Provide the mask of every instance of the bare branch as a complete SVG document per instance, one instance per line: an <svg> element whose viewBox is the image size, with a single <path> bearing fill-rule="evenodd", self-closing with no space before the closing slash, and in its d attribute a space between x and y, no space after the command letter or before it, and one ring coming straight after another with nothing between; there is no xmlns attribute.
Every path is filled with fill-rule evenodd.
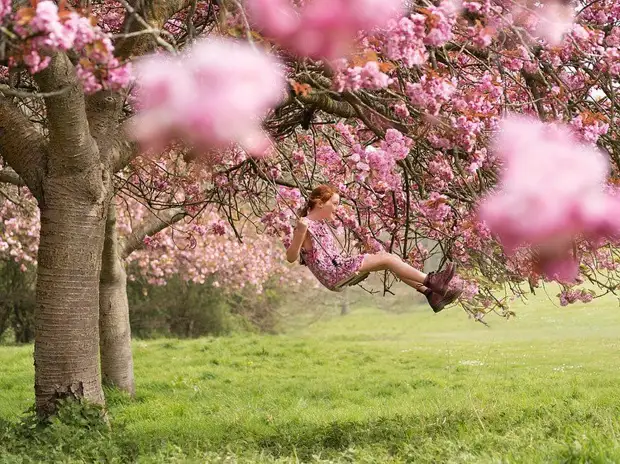
<svg viewBox="0 0 620 464"><path fill-rule="evenodd" d="M139 226L120 244L121 256L124 260L133 252L144 247L144 239L153 235L184 218L187 214L185 210L181 208L172 208L155 213L149 210L149 214Z"/></svg>
<svg viewBox="0 0 620 464"><path fill-rule="evenodd" d="M9 168L4 169L0 170L0 182L12 184L16 186L26 186L25 182L21 178L13 169Z"/></svg>
<svg viewBox="0 0 620 464"><path fill-rule="evenodd" d="M70 88L62 88L56 91L46 93L42 93L35 91L30 92L13 89L6 85L0 85L0 94L8 97L31 98L43 98L57 96L62 95L67 92Z"/></svg>
<svg viewBox="0 0 620 464"><path fill-rule="evenodd" d="M99 159L95 157L96 151L95 141L91 136L86 111L85 99L82 87L78 79L73 65L65 53L57 53L52 58L50 65L45 69L34 76L37 83L42 92L53 95L45 97L49 132L50 153L56 155L48 161L48 168L51 173L64 173L74 171L89 171L95 163L100 163ZM67 89L62 93L56 93L61 89Z"/></svg>
<svg viewBox="0 0 620 464"><path fill-rule="evenodd" d="M347 102L340 102L331 98L325 93L313 92L306 95L299 95L294 98L296 98L307 105L313 106L327 113L344 118L352 118L357 116L357 113L353 107Z"/></svg>
<svg viewBox="0 0 620 464"><path fill-rule="evenodd" d="M41 186L47 153L47 142L35 127L13 102L4 97L0 97L0 151L5 161L12 169L17 177L21 179L28 187L37 200L41 200ZM3 170L5 181L9 178L9 171Z"/></svg>
<svg viewBox="0 0 620 464"><path fill-rule="evenodd" d="M123 30L129 34L117 42L116 49L117 54L121 59L126 59L132 56L138 56L146 54L154 50L157 45L164 47L174 53L174 47L161 38L161 32L165 23L177 12L191 5L191 0L162 0L154 1L132 0L119 0L127 10ZM150 33L135 35L137 31L146 31Z"/></svg>
<svg viewBox="0 0 620 464"><path fill-rule="evenodd" d="M98 145L101 159L106 165L110 165L114 174L124 168L139 152L138 144L128 138L126 129L127 123L120 124L124 98L121 94L109 91L102 91L93 95L89 95L86 100L86 110L91 133Z"/></svg>

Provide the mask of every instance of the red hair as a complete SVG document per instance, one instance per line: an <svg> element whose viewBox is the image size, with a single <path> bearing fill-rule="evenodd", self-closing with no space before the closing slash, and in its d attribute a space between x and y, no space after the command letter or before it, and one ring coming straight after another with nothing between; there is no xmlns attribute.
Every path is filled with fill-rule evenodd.
<svg viewBox="0 0 620 464"><path fill-rule="evenodd" d="M310 194L308 200L306 204L300 211L300 216L305 217L317 204L321 203L325 203L329 201L333 196L339 192L332 186L327 184L322 184L314 188Z"/></svg>

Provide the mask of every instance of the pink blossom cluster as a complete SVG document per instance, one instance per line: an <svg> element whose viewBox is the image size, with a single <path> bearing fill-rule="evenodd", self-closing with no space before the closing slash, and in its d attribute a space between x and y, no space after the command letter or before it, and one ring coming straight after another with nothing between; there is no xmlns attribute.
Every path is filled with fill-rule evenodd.
<svg viewBox="0 0 620 464"><path fill-rule="evenodd" d="M206 152L225 148L235 142L252 154L261 155L268 149L270 142L260 126L260 118L285 95L285 82L278 63L274 58L253 49L249 45L229 40L212 39L197 41L188 52L179 57L157 55L146 58L137 65L138 85L137 103L140 109L135 125L133 134L146 148L161 150L172 140L179 138L199 151Z"/></svg>
<svg viewBox="0 0 620 464"><path fill-rule="evenodd" d="M440 226L451 218L452 214L452 210L449 202L446 196L435 191L430 193L428 200L422 200L418 209L418 213L428 221L430 225L435 227Z"/></svg>
<svg viewBox="0 0 620 464"><path fill-rule="evenodd" d="M453 38L453 30L457 17L456 10L450 1L444 1L438 7L432 6L422 9L417 13L397 19L392 19L385 28L376 35L381 41L383 52L388 59L401 61L406 67L419 66L427 63L429 55L428 47L441 47Z"/></svg>
<svg viewBox="0 0 620 464"><path fill-rule="evenodd" d="M500 133L493 148L505 162L498 187L480 204L480 217L500 240L507 254L511 254L520 246L533 246L538 254L542 270L549 276L568 281L574 280L578 271L578 264L572 252L572 243L579 235L595 242L617 234L620 230L620 198L605 191L606 178L609 170L608 162L605 155L596 149L579 142L568 128L557 125L547 125L528 118L512 116L503 121Z"/></svg>
<svg viewBox="0 0 620 464"><path fill-rule="evenodd" d="M70 10L59 11L57 4L50 0L38 1L35 8L20 8L15 14L13 30L22 41L21 60L33 74L46 68L51 61L50 54L59 51L76 50L81 58L76 70L86 92L91 93L104 89L118 90L128 86L131 80L131 68L129 63L122 65L114 55L114 49L110 37L98 27L93 25L90 19ZM12 63L17 64L13 56Z"/></svg>
<svg viewBox="0 0 620 464"><path fill-rule="evenodd" d="M191 223L183 223L174 228L168 228L147 240L145 249L136 251L129 257L130 269L137 273L129 276L134 279L138 274L146 278L148 282L154 285L165 285L170 277L180 275L183 279L203 285L208 279L214 279L213 285L232 291L247 287L254 288L258 293L262 292L264 284L273 277L292 284L305 281L298 270L294 270L285 264L281 246L272 237L259 235L246 229L242 243L236 238L230 226L215 213L207 211ZM132 229L127 211L120 214L123 230L129 233ZM140 213L134 208L131 212L132 217Z"/></svg>
<svg viewBox="0 0 620 464"><path fill-rule="evenodd" d="M380 142L379 147L371 145L363 147L359 143L355 145L346 160L346 167L355 181L361 183L368 183L375 190L381 192L400 189L401 176L396 172L397 162L406 158L413 143L410 139L394 129L389 129L386 133L385 139ZM330 153L332 157L337 156L331 147L323 147L324 151Z"/></svg>
<svg viewBox="0 0 620 464"><path fill-rule="evenodd" d="M356 91L362 88L376 90L388 87L394 80L387 74L381 71L379 62L373 61L369 61L362 66L346 67L346 60L337 60L341 63L344 61L345 66L334 66L338 71L334 80L335 87L338 92L346 91Z"/></svg>
<svg viewBox="0 0 620 464"><path fill-rule="evenodd" d="M252 23L266 36L272 38L285 48L302 56L331 59L340 58L349 52L359 32L383 26L402 11L403 0L306 0L301 7L294 6L292 0L246 0L246 4Z"/></svg>
<svg viewBox="0 0 620 464"><path fill-rule="evenodd" d="M471 301L478 295L480 291L480 287L478 283L474 280L470 280L458 275L453 279L452 285L457 286L463 289L463 293L461 294L460 299L467 301Z"/></svg>
<svg viewBox="0 0 620 464"><path fill-rule="evenodd" d="M106 0L106 1L94 3L90 5L93 16L97 19L98 26L106 33L117 33L121 32L126 13L125 7L117 0Z"/></svg>
<svg viewBox="0 0 620 464"><path fill-rule="evenodd" d="M538 19L535 28L535 33L552 45L557 45L561 43L565 35L572 29L575 18L576 11L575 7L571 3L560 0L547 0L542 3L540 10L536 12Z"/></svg>
<svg viewBox="0 0 620 464"><path fill-rule="evenodd" d="M620 77L620 46L615 46L605 50L604 55L603 65L606 70L611 76L616 77Z"/></svg>
<svg viewBox="0 0 620 464"><path fill-rule="evenodd" d="M588 303L592 301L595 293L591 290L569 288L564 290L559 294L560 306L566 306L577 302Z"/></svg>
<svg viewBox="0 0 620 464"><path fill-rule="evenodd" d="M573 29L576 11L573 4L560 0L543 0L538 2L531 0L517 0L512 2L492 1L487 1L487 15L491 21L490 25L495 29L500 29L515 26L527 31L531 40L539 39L551 46L557 46L561 44L565 36ZM465 8L469 11L476 11L476 2L465 2ZM490 14L494 11L496 16Z"/></svg>
<svg viewBox="0 0 620 464"><path fill-rule="evenodd" d="M36 265L40 226L38 210L33 197L29 194L19 195L17 189L3 186L9 198L19 198L20 205L4 197L0 197L0 217L2 221L0 225L0 260L11 260L21 265L23 272L29 266Z"/></svg>
<svg viewBox="0 0 620 464"><path fill-rule="evenodd" d="M434 186L438 192L439 191L446 189L450 183L455 179L453 168L447 158L443 153L439 153L432 158L428 165L428 172L432 177Z"/></svg>
<svg viewBox="0 0 620 464"><path fill-rule="evenodd" d="M0 22L4 21L5 18L11 13L12 7L12 0L0 0Z"/></svg>
<svg viewBox="0 0 620 464"><path fill-rule="evenodd" d="M571 120L571 125L581 136L586 141L595 144L601 136L607 134L609 130L609 124L598 118L583 114L579 114Z"/></svg>
<svg viewBox="0 0 620 464"><path fill-rule="evenodd" d="M425 73L421 78L419 82L414 83L408 82L406 92L412 104L427 112L432 115L438 115L443 105L449 101L451 97L457 89L457 83L456 79L447 77L430 77Z"/></svg>
<svg viewBox="0 0 620 464"><path fill-rule="evenodd" d="M426 20L426 36L424 40L425 44L432 47L439 47L444 45L448 42L453 39L453 31L457 16L455 14L458 10L452 1L444 1L437 7L432 5L423 10Z"/></svg>
<svg viewBox="0 0 620 464"><path fill-rule="evenodd" d="M408 17L400 18L398 21L392 20L382 33L383 52L388 59L401 61L407 67L419 66L427 62L429 56L424 42L426 35L426 17L420 14L415 14Z"/></svg>

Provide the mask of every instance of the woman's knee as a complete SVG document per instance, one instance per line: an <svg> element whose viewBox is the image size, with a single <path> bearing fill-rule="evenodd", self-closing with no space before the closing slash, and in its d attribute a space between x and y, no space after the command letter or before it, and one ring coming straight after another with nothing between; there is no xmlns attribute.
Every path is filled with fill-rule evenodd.
<svg viewBox="0 0 620 464"><path fill-rule="evenodd" d="M396 264L402 262L402 259L397 255L393 253L385 252L384 256L385 264L388 265Z"/></svg>
<svg viewBox="0 0 620 464"><path fill-rule="evenodd" d="M389 264L389 257L388 259L389 253L380 252L373 254L367 254L365 257L360 270L365 271L378 271L386 269Z"/></svg>
<svg viewBox="0 0 620 464"><path fill-rule="evenodd" d="M385 251L382 251L372 255L371 261L377 266L381 266L383 269L388 268L395 263L399 262L400 258L396 255Z"/></svg>

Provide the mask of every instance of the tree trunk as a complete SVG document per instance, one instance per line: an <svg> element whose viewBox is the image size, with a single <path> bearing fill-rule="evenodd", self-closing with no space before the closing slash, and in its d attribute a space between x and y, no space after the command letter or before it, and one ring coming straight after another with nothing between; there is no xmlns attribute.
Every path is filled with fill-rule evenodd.
<svg viewBox="0 0 620 464"><path fill-rule="evenodd" d="M98 330L99 284L107 202L109 201L102 185L103 174L100 168L87 173L79 172L69 175L48 178L43 181L44 202L41 206L41 226L37 273L35 327L35 348L34 352L36 409L40 415L48 415L54 412L57 400L62 398L85 399L93 403L104 404L98 366L99 334Z"/></svg>
<svg viewBox="0 0 620 464"><path fill-rule="evenodd" d="M133 395L135 391L128 301L126 287L126 273L124 263L119 252L118 236L116 224L116 209L113 201L109 205L106 227L105 241L102 258L102 270L99 291L99 324L101 365L103 384L116 387Z"/></svg>

